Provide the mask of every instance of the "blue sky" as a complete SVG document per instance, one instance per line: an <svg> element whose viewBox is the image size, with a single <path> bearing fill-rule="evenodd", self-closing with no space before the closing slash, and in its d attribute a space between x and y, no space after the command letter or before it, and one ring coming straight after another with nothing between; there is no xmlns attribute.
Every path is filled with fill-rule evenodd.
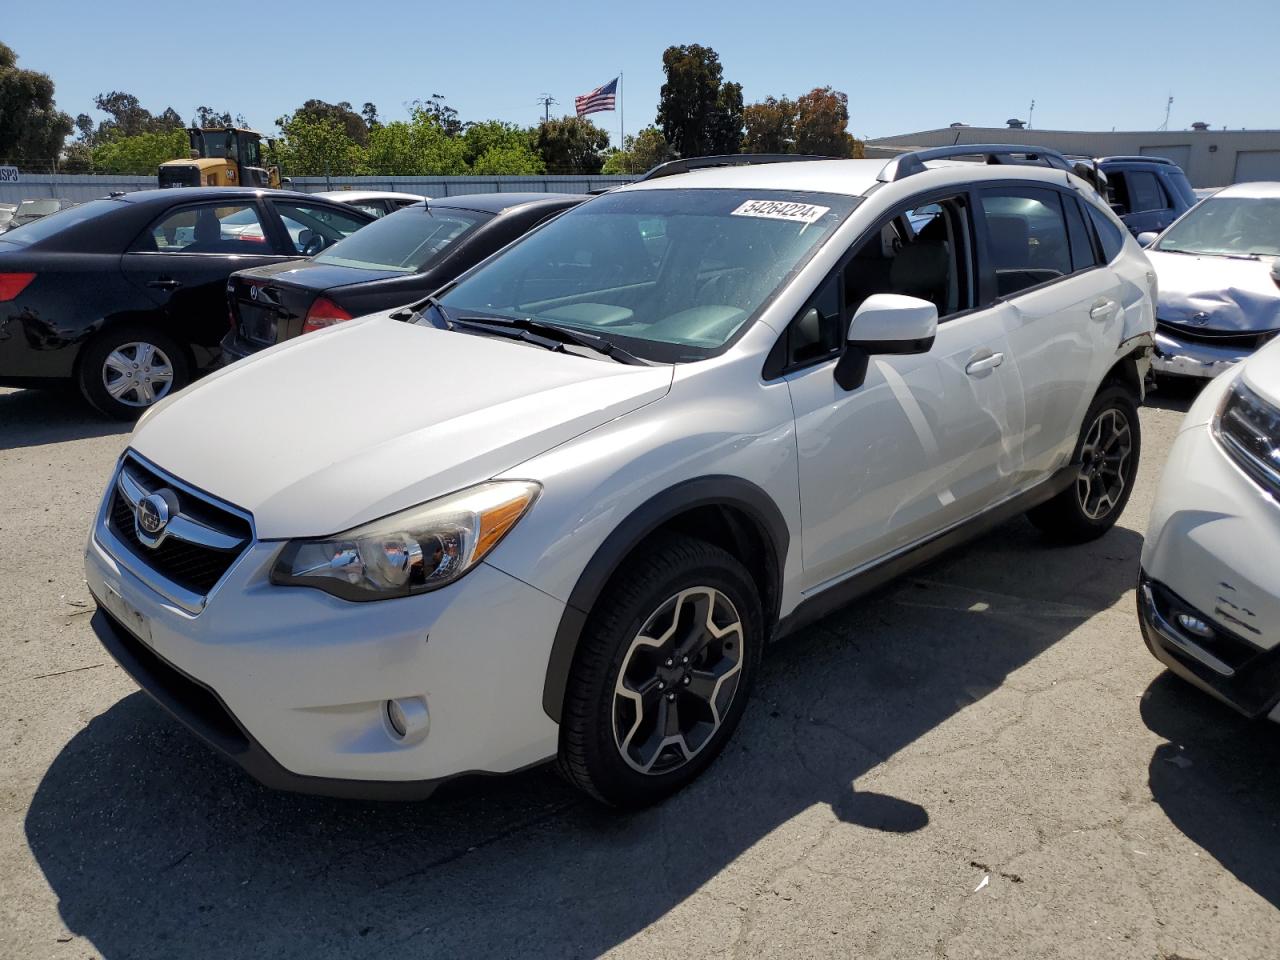
<svg viewBox="0 0 1280 960"><path fill-rule="evenodd" d="M1035 98L1034 126L1061 129L1154 129L1163 119L1166 97L1175 96L1169 128L1179 130L1200 119L1218 127L1280 127L1280 72L1275 50L1280 28L1274 0L1212 4L1172 0L1150 3L937 2L877 3L829 0L536 4L505 1L417 4L349 0L170 2L45 0L7 5L0 38L18 51L20 65L52 75L59 107L72 115L90 110L94 94L114 90L130 91L155 113L170 105L188 119L200 103L242 114L259 130L274 130L274 119L309 98L377 104L384 119L403 118L405 102L440 92L465 120L495 118L528 125L542 116L537 97L546 91L561 102L552 109L571 113L573 98L623 72L625 120L629 133L653 121L662 80L661 53L669 44L702 42L719 52L727 78L742 83L747 102L830 84L849 94L852 134L875 137L962 122L992 126L1025 114ZM619 116L605 113L593 118L617 134Z"/></svg>

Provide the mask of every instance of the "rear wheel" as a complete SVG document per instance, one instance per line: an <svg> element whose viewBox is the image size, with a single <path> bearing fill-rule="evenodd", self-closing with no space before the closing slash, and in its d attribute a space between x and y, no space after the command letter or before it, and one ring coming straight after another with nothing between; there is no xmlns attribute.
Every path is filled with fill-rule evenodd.
<svg viewBox="0 0 1280 960"><path fill-rule="evenodd" d="M1137 407L1129 390L1112 385L1099 393L1087 411L1073 460L1076 470L1074 481L1068 489L1028 513L1029 519L1047 535L1063 543L1082 543L1100 537L1114 525L1131 495L1139 458L1141 438Z"/></svg>
<svg viewBox="0 0 1280 960"><path fill-rule="evenodd" d="M103 414L116 419L134 419L147 408L185 385L190 380L189 367L185 353L178 343L164 334L146 328L128 327L105 331L89 342L82 352L79 363L79 386L86 399Z"/></svg>
<svg viewBox="0 0 1280 960"><path fill-rule="evenodd" d="M659 539L621 569L592 612L573 666L562 719L560 769L569 780L604 803L634 808L658 801L690 782L718 756L740 719L759 660L763 637L761 612L752 578L732 554L694 538L673 536Z"/></svg>

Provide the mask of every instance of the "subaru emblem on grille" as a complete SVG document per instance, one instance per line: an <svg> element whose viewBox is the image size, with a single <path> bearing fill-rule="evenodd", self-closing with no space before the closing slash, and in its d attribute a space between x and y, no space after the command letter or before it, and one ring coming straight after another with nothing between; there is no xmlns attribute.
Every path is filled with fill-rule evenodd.
<svg viewBox="0 0 1280 960"><path fill-rule="evenodd" d="M256 286L251 286L250 291L250 296L252 300L258 300L260 295L259 292L259 288Z"/></svg>
<svg viewBox="0 0 1280 960"><path fill-rule="evenodd" d="M163 539L163 535L171 517L170 505L165 494L169 491L161 491L142 498L136 506L135 519L140 540L153 548Z"/></svg>

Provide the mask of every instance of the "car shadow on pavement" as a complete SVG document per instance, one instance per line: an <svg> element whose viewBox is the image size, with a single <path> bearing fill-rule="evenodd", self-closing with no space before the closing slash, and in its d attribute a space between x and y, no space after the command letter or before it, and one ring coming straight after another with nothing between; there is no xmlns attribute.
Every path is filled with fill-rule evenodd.
<svg viewBox="0 0 1280 960"><path fill-rule="evenodd" d="M1158 379L1156 388L1148 391L1144 400L1145 406L1185 413L1195 401L1201 391L1209 381L1187 377L1172 377L1166 376Z"/></svg>
<svg viewBox="0 0 1280 960"><path fill-rule="evenodd" d="M69 389L28 390L0 391L0 450L62 442L91 437L100 437L128 433L133 424L107 419L92 410L76 391Z"/></svg>
<svg viewBox="0 0 1280 960"><path fill-rule="evenodd" d="M347 802L269 792L211 753L137 692L90 721L61 751L39 784L25 822L26 838L58 901L62 920L106 957L353 957L405 949L436 956L597 956L660 920L729 868L750 873L760 866L747 852L769 842L774 830L818 804L830 807L839 830L864 830L868 856L881 856L898 835L928 827L930 797L889 796L856 783L878 765L1000 686L1006 678L1133 588L1141 537L1124 528L1084 547L1053 548L1021 519L771 648L741 727L725 753L700 780L659 807L633 814L612 813L584 800L547 769L459 784L418 805ZM737 905L711 902L738 918Z"/></svg>
<svg viewBox="0 0 1280 960"><path fill-rule="evenodd" d="M1155 749L1148 773L1152 796L1179 830L1220 862L1228 870L1274 906L1280 907L1280 793L1276 776L1280 766L1280 727L1265 720L1249 720L1167 671L1152 682L1142 698L1141 715L1148 728L1169 742Z"/></svg>

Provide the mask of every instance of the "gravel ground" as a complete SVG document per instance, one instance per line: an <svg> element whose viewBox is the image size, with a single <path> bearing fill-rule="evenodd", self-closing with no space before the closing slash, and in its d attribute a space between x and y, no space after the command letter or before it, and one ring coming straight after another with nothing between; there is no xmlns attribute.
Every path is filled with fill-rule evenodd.
<svg viewBox="0 0 1280 960"><path fill-rule="evenodd" d="M148 700L100 648L87 625L92 605L81 578L81 544L125 432L86 414L70 395L0 390L0 958L375 957L396 949L423 956L809 957L1208 958L1275 957L1280 900L1280 730L1250 723L1162 673L1139 639L1132 594L1150 495L1187 398L1162 399L1142 412L1146 443L1137 490L1119 526L1097 544L1048 548L1021 519L772 648L738 736L706 777L660 808L624 817L594 807L546 771L452 787L425 804L377 805L268 793L194 740Z"/></svg>

